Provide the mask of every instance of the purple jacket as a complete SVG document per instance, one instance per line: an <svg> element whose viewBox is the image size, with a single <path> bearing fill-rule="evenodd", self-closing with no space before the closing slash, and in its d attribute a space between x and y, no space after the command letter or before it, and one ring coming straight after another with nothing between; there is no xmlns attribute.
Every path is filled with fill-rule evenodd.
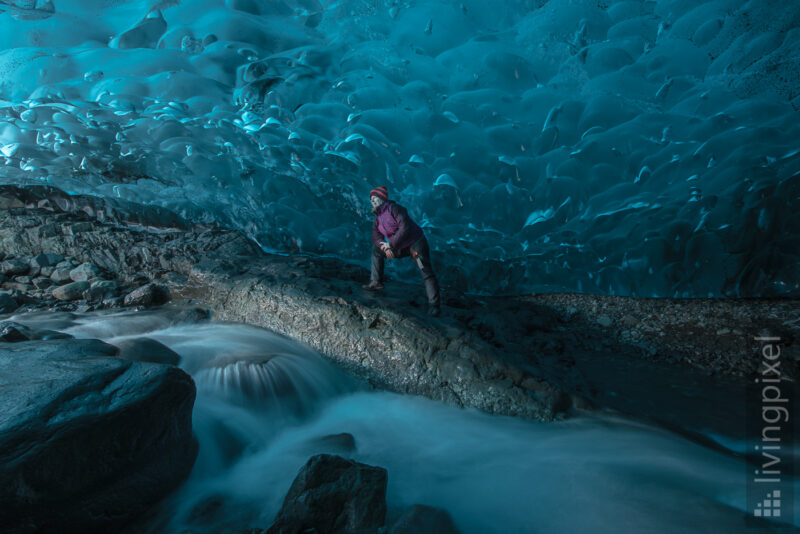
<svg viewBox="0 0 800 534"><path fill-rule="evenodd" d="M409 247L423 236L422 229L409 217L406 209L393 201L387 200L375 209L375 217L373 225L372 239L375 246L379 247L385 236L388 240L391 248L397 251Z"/></svg>

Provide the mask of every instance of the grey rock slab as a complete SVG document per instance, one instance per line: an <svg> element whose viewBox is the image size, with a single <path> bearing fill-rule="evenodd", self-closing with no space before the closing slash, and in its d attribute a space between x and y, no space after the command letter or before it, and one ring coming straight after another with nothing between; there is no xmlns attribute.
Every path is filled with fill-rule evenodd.
<svg viewBox="0 0 800 534"><path fill-rule="evenodd" d="M4 409L0 413L0 524L4 533L41 532L112 532L142 513L169 493L188 476L197 453L197 445L191 431L191 414L196 389L191 377L176 367L127 361L115 357L116 348L96 340L24 342L0 347L0 392Z"/></svg>
<svg viewBox="0 0 800 534"><path fill-rule="evenodd" d="M69 301L81 299L84 293L90 286L89 281L77 281L59 287L53 290L53 297L59 300L65 301Z"/></svg>
<svg viewBox="0 0 800 534"><path fill-rule="evenodd" d="M388 475L385 469L360 463L334 455L321 454L312 457L301 469L292 484L274 523L268 530L268 534L291 534L312 531L334 534L376 529L384 525L386 512L386 490Z"/></svg>

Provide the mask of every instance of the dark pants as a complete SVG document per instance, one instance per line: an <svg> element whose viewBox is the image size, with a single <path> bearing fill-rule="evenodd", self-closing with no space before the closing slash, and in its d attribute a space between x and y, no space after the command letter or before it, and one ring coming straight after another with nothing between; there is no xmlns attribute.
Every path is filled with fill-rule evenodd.
<svg viewBox="0 0 800 534"><path fill-rule="evenodd" d="M397 258L408 257L412 257L420 271L422 276L426 291L429 305L438 307L440 304L440 293L437 279L433 271L428 243L424 236L408 247L395 252ZM373 247L371 266L371 282L383 282L385 254L380 247Z"/></svg>

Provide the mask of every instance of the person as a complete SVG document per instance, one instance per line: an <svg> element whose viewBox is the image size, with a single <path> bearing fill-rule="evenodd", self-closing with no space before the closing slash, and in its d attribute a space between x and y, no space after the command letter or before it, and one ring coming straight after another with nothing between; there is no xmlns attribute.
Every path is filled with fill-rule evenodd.
<svg viewBox="0 0 800 534"><path fill-rule="evenodd" d="M428 313L433 316L440 316L440 292L437 279L433 270L428 243L421 228L411 219L404 207L389 199L387 186L379 186L370 191L370 200L375 216L373 224L372 237L373 246L371 261L371 281L362 288L372 291L379 291L383 289L384 262L386 258L390 259L410 257L414 260L421 273L425 287L429 306Z"/></svg>

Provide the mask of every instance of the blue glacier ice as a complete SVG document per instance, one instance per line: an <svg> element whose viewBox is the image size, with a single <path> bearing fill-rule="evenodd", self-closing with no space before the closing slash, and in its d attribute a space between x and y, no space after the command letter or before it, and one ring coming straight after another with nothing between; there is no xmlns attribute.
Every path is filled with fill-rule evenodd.
<svg viewBox="0 0 800 534"><path fill-rule="evenodd" d="M800 3L774 0L371 0L4 0L0 8L0 183L49 185L73 194L86 194L169 208L189 220L239 229L269 251L330 255L366 265L369 251L369 189L382 183L426 230L444 286L489 293L573 291L642 296L800 296Z"/></svg>

